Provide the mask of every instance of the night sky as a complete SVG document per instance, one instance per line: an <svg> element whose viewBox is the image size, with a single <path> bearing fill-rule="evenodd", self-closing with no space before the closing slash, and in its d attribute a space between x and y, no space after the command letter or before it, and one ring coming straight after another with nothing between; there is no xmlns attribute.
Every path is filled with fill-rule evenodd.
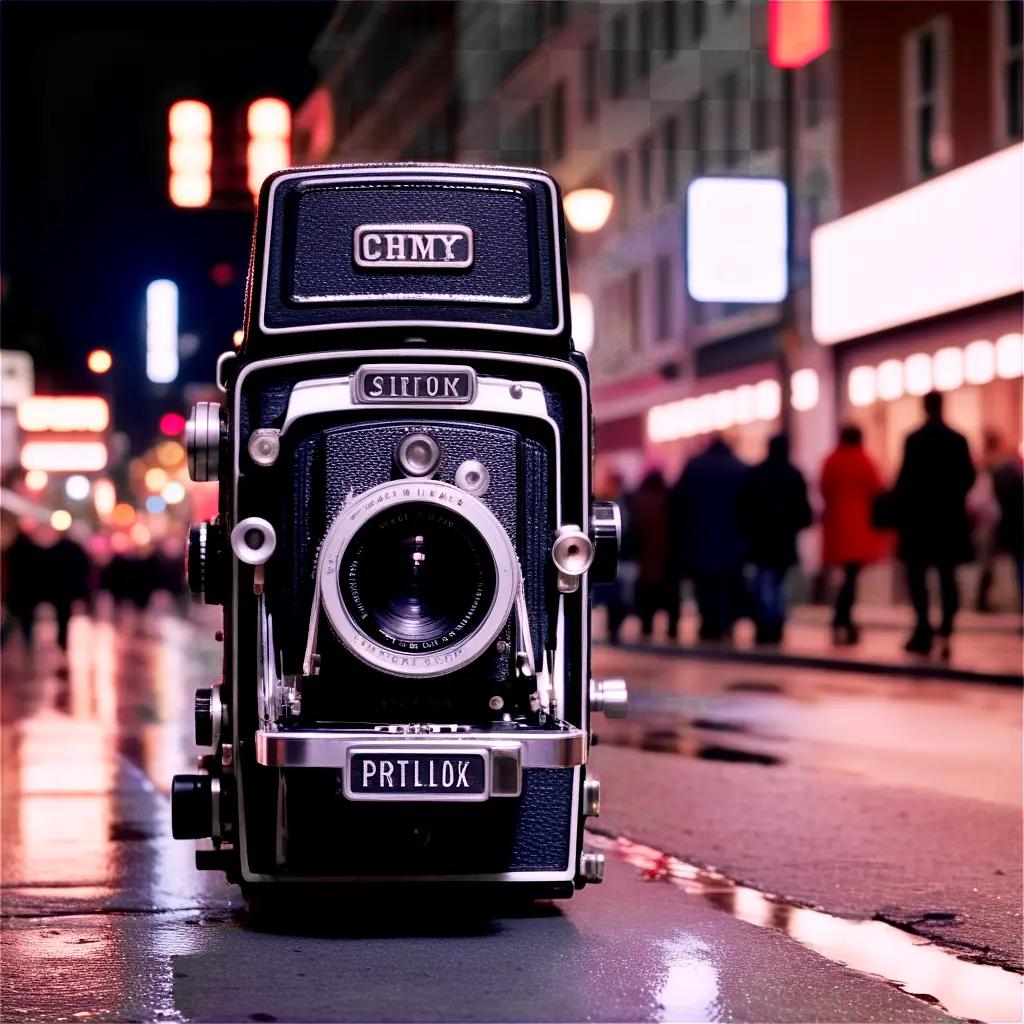
<svg viewBox="0 0 1024 1024"><path fill-rule="evenodd" d="M201 98L213 107L215 121L229 120L259 95L278 95L297 106L316 82L309 56L315 38L330 16L331 2L282 2L75 3L5 0L0 9L2 36L3 347L30 349L36 360L38 384L60 390L95 387L84 365L89 349L104 346L115 353L115 427L129 431L136 446L149 440L160 413L182 405L181 386L191 381L211 382L217 354L231 345L231 333L241 325L244 280L252 226L252 209L183 210L172 207L166 193L167 108L176 98ZM170 276L181 288L181 332L199 335L199 350L182 361L178 387L159 392L144 376L144 293L148 281ZM218 262L231 265L234 281L225 287L214 283L209 272Z"/></svg>

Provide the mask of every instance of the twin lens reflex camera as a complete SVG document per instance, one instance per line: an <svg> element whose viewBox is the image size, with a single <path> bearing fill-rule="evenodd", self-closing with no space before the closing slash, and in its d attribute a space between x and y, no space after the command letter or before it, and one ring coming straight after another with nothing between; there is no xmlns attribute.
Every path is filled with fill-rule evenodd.
<svg viewBox="0 0 1024 1024"><path fill-rule="evenodd" d="M217 376L222 402L198 402L186 428L191 476L219 484L219 512L211 521L190 527L186 567L192 592L224 608L223 681L195 695L195 725L201 773L174 778L171 811L175 838L198 839L197 866L224 871L250 898L304 885L492 887L538 897L565 897L603 874L602 854L583 851L584 821L599 812L600 786L587 770L592 713L625 714L624 682L590 680L589 587L615 579L620 520L614 504L592 500L592 426L587 366L571 340L563 222L558 188L548 174L525 169L407 164L322 167L281 172L267 179L259 199L241 348L220 358Z"/></svg>

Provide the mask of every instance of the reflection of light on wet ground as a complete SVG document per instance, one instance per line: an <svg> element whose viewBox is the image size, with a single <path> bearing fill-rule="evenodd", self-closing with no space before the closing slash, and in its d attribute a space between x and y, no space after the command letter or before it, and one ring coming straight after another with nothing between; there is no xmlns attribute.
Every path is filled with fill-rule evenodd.
<svg viewBox="0 0 1024 1024"><path fill-rule="evenodd" d="M662 1008L662 1019L669 1021L698 1021L713 1020L717 1018L718 982L717 972L708 946L692 935L682 935L673 940L665 940L657 943L665 958L666 977L656 996Z"/></svg>
<svg viewBox="0 0 1024 1024"><path fill-rule="evenodd" d="M818 910L794 906L777 897L737 884L717 872L694 866L662 852L621 837L615 839L588 832L587 843L620 858L639 869L645 879L670 881L688 893L753 925L779 930L826 958L889 981L911 994L933 998L952 1014L994 1023L1021 1021L1024 1008L1024 978L1000 968L965 961L921 938L881 922L838 918ZM678 992L691 972L694 984L708 986L694 965L702 962L691 956L679 960L679 975L670 974L666 987ZM695 1019L691 1001L678 1017L667 1013L668 1019Z"/></svg>
<svg viewBox="0 0 1024 1024"><path fill-rule="evenodd" d="M3 769L19 776L19 794L14 809L8 804L5 820L17 828L17 840L4 828L7 852L21 861L14 870L18 878L37 883L106 878L108 866L108 844L111 815L110 795L116 770L105 727L97 721L71 719L56 711L43 711L17 724L11 757Z"/></svg>

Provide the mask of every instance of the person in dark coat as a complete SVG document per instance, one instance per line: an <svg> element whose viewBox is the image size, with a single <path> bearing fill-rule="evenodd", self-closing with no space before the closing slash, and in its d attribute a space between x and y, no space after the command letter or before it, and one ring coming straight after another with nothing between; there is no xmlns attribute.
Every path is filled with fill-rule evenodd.
<svg viewBox="0 0 1024 1024"><path fill-rule="evenodd" d="M26 646L31 649L36 608L41 600L43 550L28 533L21 528L14 516L4 509L5 533L5 545L3 551L2 580L4 609L9 618L5 620L4 639L8 638L15 625L20 629Z"/></svg>
<svg viewBox="0 0 1024 1024"><path fill-rule="evenodd" d="M669 491L661 471L655 467L646 473L639 487L628 499L628 513L637 568L634 602L636 611L640 619L642 636L651 636L655 612L664 609L668 615L668 637L677 638L680 609L679 594L679 582L670 563L669 554Z"/></svg>
<svg viewBox="0 0 1024 1024"><path fill-rule="evenodd" d="M785 582L788 571L798 560L796 541L798 533L812 523L812 512L808 499L806 482L802 474L790 461L788 437L780 434L771 438L766 459L747 473L739 492L739 511L741 528L749 544L749 558L756 570L754 585L754 615L757 644L779 643L782 638L786 615Z"/></svg>
<svg viewBox="0 0 1024 1024"><path fill-rule="evenodd" d="M748 466L736 457L724 438L715 435L705 450L687 463L670 496L670 518L675 548L674 560L679 574L691 578L701 622L698 636L703 640L718 640L730 635L744 600L743 570L745 547L738 520L737 496Z"/></svg>
<svg viewBox="0 0 1024 1024"><path fill-rule="evenodd" d="M942 656L948 659L955 616L959 606L955 567L971 560L973 556L966 499L975 479L975 471L965 437L943 421L941 392L931 392L924 397L925 423L906 437L903 459L893 494L899 537L899 555L905 564L909 591L917 622L905 648L910 653L929 654L933 645L934 633L930 620L927 581L928 570L933 567L938 573L941 598L941 620L938 631Z"/></svg>
<svg viewBox="0 0 1024 1024"><path fill-rule="evenodd" d="M859 639L859 630L851 618L859 575L864 565L884 557L887 545L885 535L874 528L872 514L874 503L884 489L878 469L864 448L862 433L857 425L842 426L839 444L823 463L820 484L824 505L822 521L823 565L829 568L837 567L843 571L843 581L837 595L832 625L834 643L841 645L856 644Z"/></svg>
<svg viewBox="0 0 1024 1024"><path fill-rule="evenodd" d="M1024 463L1018 453L1012 452L1001 456L991 467L992 487L999 510L999 520L996 526L995 542L997 550L1007 553L1014 559L1019 597L1024 603Z"/></svg>
<svg viewBox="0 0 1024 1024"><path fill-rule="evenodd" d="M90 596L92 567L91 562L83 547L64 533L43 552L43 582L40 600L51 603L55 610L58 628L58 644L62 651L67 650L69 620L77 602L88 601Z"/></svg>

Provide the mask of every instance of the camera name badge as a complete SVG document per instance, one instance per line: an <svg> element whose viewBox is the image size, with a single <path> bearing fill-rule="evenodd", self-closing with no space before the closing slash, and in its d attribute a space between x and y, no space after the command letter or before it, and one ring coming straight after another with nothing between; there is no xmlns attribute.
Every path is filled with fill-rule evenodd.
<svg viewBox="0 0 1024 1024"><path fill-rule="evenodd" d="M355 228L353 249L355 262L358 267L384 269L464 270L473 266L473 232L469 227L462 225L421 223L417 224L364 224Z"/></svg>
<svg viewBox="0 0 1024 1024"><path fill-rule="evenodd" d="M436 366L386 364L362 366L353 377L352 400L358 403L414 404L419 403L464 404L472 402L476 395L477 381L475 370L467 366Z"/></svg>
<svg viewBox="0 0 1024 1024"><path fill-rule="evenodd" d="M441 801L483 801L489 797L488 772L489 765L487 752L478 750L434 750L427 752L398 748L386 751L350 750L344 781L346 798L353 800Z"/></svg>

